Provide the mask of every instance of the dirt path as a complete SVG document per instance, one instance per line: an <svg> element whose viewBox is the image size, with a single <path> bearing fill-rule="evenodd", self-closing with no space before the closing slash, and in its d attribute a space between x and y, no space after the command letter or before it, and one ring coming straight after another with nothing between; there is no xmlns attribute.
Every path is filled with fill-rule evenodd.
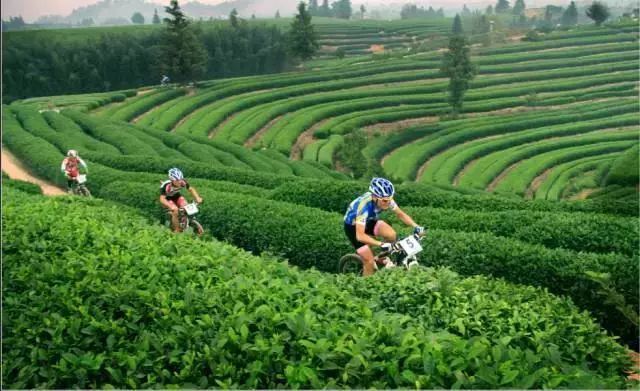
<svg viewBox="0 0 640 391"><path fill-rule="evenodd" d="M525 160L523 160L515 163L510 166L506 169L504 170L487 186L486 191L491 192L493 192L495 189L505 178L509 174L518 166Z"/></svg>
<svg viewBox="0 0 640 391"><path fill-rule="evenodd" d="M551 172L555 167L546 170L540 175L535 178L527 189L525 193L525 199L533 199L533 198L535 194L538 189L546 179Z"/></svg>
<svg viewBox="0 0 640 391"><path fill-rule="evenodd" d="M212 139L227 123L233 119L243 111L239 111L234 113L230 116L225 119L216 126L208 131L208 138Z"/></svg>
<svg viewBox="0 0 640 391"><path fill-rule="evenodd" d="M314 134L317 129L332 118L327 118L316 123L311 127L302 133L297 139L291 150L290 157L293 160L301 160L303 152L306 147L307 146L315 141Z"/></svg>
<svg viewBox="0 0 640 391"><path fill-rule="evenodd" d="M1 162L2 169L10 178L24 181L36 184L41 187L43 194L48 196L61 195L65 195L66 192L49 182L37 178L31 175L25 167L6 149L2 147L1 152Z"/></svg>
<svg viewBox="0 0 640 391"><path fill-rule="evenodd" d="M252 136L244 143L244 146L248 148L252 148L272 126L284 116L285 115L280 115L275 118L268 123Z"/></svg>
<svg viewBox="0 0 640 391"><path fill-rule="evenodd" d="M476 165L476 164L479 160L479 157L478 159L474 159L472 160L463 167L463 169L458 172L454 178L453 182L453 186L458 186L462 178L472 167Z"/></svg>
<svg viewBox="0 0 640 391"><path fill-rule="evenodd" d="M584 189L582 190L578 193L570 197L569 196L569 200L583 200L587 199L589 195L600 189L587 188L589 189Z"/></svg>

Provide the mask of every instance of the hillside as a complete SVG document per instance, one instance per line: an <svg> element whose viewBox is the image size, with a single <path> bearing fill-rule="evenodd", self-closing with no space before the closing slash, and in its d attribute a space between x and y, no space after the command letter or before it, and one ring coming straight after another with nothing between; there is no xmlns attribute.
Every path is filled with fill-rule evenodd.
<svg viewBox="0 0 640 391"><path fill-rule="evenodd" d="M440 70L445 23L393 22L386 23L383 35L373 23L327 24L323 28L327 53L339 47L350 53L343 59L322 55L293 72L202 81L190 86L147 87L102 93L33 97L2 105L2 145L32 176L65 188L59 165L69 148L78 150L90 167L88 186L96 199L63 196L44 198L34 186L3 177L3 244L4 378L11 388L172 388L630 388L638 385L625 379L632 366L627 349L638 349L638 324L640 223L638 205L639 75L638 26L616 24L548 33L533 42L514 37L486 46L475 42L470 52L479 72L471 84L460 116L451 119L445 93L447 82ZM340 257L353 251L343 233L343 215L349 202L366 191L372 175L383 175L394 180L398 205L428 230L417 270L384 270L369 278L335 274ZM158 186L169 168L179 166L204 199L198 218L206 230L202 239L173 234L159 224ZM364 176L355 180L343 154L348 147L368 166ZM371 53L381 39L401 48L391 53ZM402 236L411 231L389 213L383 216ZM417 36L435 47L409 48Z"/></svg>
<svg viewBox="0 0 640 391"><path fill-rule="evenodd" d="M623 348L601 332L586 313L580 313L569 300L552 296L542 289L528 288L482 277L464 278L446 269L423 269L407 275L398 269L369 279L345 276L337 277L313 271L300 271L274 259L259 259L225 244L172 235L138 217L134 210L101 201L74 200L66 197L49 199L3 188L3 228L5 324L3 377L10 388L122 388L186 386L193 388L216 387L246 388L439 387L624 387L623 370L631 364ZM597 346L598 356L589 353ZM34 345L48 348L33 350Z"/></svg>

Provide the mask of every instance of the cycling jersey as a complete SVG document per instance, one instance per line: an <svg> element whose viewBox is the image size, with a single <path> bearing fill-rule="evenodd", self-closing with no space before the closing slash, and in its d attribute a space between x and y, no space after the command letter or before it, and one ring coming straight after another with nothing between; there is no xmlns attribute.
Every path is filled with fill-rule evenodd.
<svg viewBox="0 0 640 391"><path fill-rule="evenodd" d="M373 200L372 193L368 192L352 201L348 208L347 212L345 213L344 220L345 224L352 225L359 224L366 225L367 221L377 220L380 212L384 211L383 209L376 207L375 203ZM392 200L389 205L388 210L394 210L397 208L397 204Z"/></svg>
<svg viewBox="0 0 640 391"><path fill-rule="evenodd" d="M185 185L181 187L174 187L171 180L167 180L161 184L160 190L160 194L165 196L169 200L176 200L181 197L181 190L184 188L189 189L190 187L189 183L185 180L183 180Z"/></svg>
<svg viewBox="0 0 640 391"><path fill-rule="evenodd" d="M79 169L78 165L81 165L86 171L87 167L86 163L79 157L75 158L70 157L66 157L63 161L61 165L61 170L65 172L68 176L73 178L77 177L79 173Z"/></svg>

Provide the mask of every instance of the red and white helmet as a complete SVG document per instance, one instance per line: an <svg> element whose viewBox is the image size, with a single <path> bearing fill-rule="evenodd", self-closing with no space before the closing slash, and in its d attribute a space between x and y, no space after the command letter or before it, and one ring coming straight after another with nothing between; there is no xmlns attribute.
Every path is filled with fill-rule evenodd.
<svg viewBox="0 0 640 391"><path fill-rule="evenodd" d="M78 152L76 150L72 149L68 151L67 154L68 157L78 157Z"/></svg>

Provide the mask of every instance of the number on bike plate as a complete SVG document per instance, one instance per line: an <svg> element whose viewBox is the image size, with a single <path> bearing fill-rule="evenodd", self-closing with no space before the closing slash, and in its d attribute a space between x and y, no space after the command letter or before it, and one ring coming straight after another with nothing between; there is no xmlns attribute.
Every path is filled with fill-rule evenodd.
<svg viewBox="0 0 640 391"><path fill-rule="evenodd" d="M402 248L407 254L409 256L415 255L416 254L422 251L422 248L420 244L413 236L410 236L400 241L399 243Z"/></svg>
<svg viewBox="0 0 640 391"><path fill-rule="evenodd" d="M198 208L196 204L190 203L192 204L186 204L184 208L187 214L191 216L192 215L197 213L198 212Z"/></svg>

